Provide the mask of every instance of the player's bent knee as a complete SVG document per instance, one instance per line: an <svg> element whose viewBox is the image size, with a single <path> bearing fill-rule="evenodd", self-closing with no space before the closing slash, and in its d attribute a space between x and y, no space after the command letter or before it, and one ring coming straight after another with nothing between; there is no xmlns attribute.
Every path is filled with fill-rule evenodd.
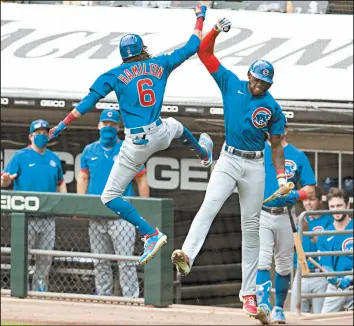
<svg viewBox="0 0 354 326"><path fill-rule="evenodd" d="M271 270L272 264L272 260L271 256L270 259L266 259L264 256L260 256L259 258L258 269L261 270Z"/></svg>
<svg viewBox="0 0 354 326"><path fill-rule="evenodd" d="M287 268L278 268L276 267L275 269L278 274L282 276L285 276L290 274L292 270L292 267L291 266Z"/></svg>

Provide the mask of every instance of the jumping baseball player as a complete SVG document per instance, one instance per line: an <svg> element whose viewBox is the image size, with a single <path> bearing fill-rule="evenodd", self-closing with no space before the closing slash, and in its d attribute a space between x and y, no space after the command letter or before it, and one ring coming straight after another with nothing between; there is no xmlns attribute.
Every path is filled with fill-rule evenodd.
<svg viewBox="0 0 354 326"><path fill-rule="evenodd" d="M318 241L317 243L319 251L334 251L353 252L353 234L348 235L342 235L324 236L318 237ZM346 256L321 256L319 262L328 272L335 271L340 272L353 270L353 254ZM343 296L339 297L326 297L324 301L321 313L339 312L345 309L353 309L353 296ZM330 188L327 197L329 210L340 210L349 209L349 199L345 194L343 190L338 188ZM348 276L333 276L327 278L328 283L327 292L331 293L335 292L348 291L349 286L353 285L353 275ZM353 230L353 220L348 215L342 214L333 214L334 223L327 227L325 231L342 230Z"/></svg>
<svg viewBox="0 0 354 326"><path fill-rule="evenodd" d="M122 198L123 192L150 156L156 152L168 148L172 140L176 138L195 152L202 160L202 165L207 167L211 165L213 144L208 134L202 134L198 142L189 131L179 122L172 118L164 120L160 118L163 98L167 80L172 71L198 51L202 34L202 28L206 13L206 6L199 6L195 9L197 20L194 32L185 46L174 51L170 54L153 57L147 52L147 48L139 35L131 34L123 36L120 42L120 52L124 63L101 75L90 88L90 92L66 118L50 131L51 137L56 137L73 121L93 108L98 101L114 90L118 99L120 110L125 127L126 138L121 148L101 197L103 203L122 218L135 225L144 236L145 248L144 252L140 259L140 264L145 264L161 247L167 240L167 236L147 223L132 205Z"/></svg>
<svg viewBox="0 0 354 326"><path fill-rule="evenodd" d="M221 90L224 108L224 118L226 141L223 145L219 159L211 175L204 201L194 220L181 250L174 251L171 258L179 271L185 275L189 273L194 261L202 246L215 217L227 199L237 186L239 194L241 210L242 244L242 287L240 293L240 298L244 303L243 307L246 313L252 316L257 314L255 290L259 251L259 218L263 200L264 178L264 165L263 152L265 144L266 135L269 131L272 148L272 155L279 187L286 183L285 166L283 151L280 139L284 131L284 116L280 107L268 91L273 82L274 68L268 61L258 60L251 65L248 72L248 81L240 81L236 75L225 68L213 54L215 39L223 31L229 30L232 23L223 17L203 39L198 53L199 57Z"/></svg>
<svg viewBox="0 0 354 326"><path fill-rule="evenodd" d="M1 175L1 187L8 187L13 181L14 190L21 191L52 192L59 192L66 193L67 189L64 181L62 168L60 160L57 155L47 148L48 140L49 123L44 120L34 120L30 126L30 130L29 139L31 143L28 147L18 150L9 161ZM28 249L34 249L53 250L55 242L55 218L33 215L29 215L28 220ZM32 280L32 291L39 291L39 279L43 278L44 285L48 290L48 282L50 270L52 262L52 257L40 255L36 257L36 265ZM28 259L31 260L31 254Z"/></svg>
<svg viewBox="0 0 354 326"><path fill-rule="evenodd" d="M288 131L287 121L285 127L285 134L281 137L281 142L284 149L285 163L285 168L287 179L295 184L300 183L300 189L291 191L287 196L273 200L263 205L260 220L260 247L258 269L256 282L257 286L256 294L259 313L256 318L260 320L262 324L269 324L271 320L274 323L284 324L286 322L283 308L287 296L293 265L294 244L291 225L288 214L287 207L291 207L295 205L298 200L302 200L314 197L316 180L310 164L305 154L295 147L286 141L286 135ZM271 159L271 148L268 141L265 147L265 181L264 198L266 199L276 191L278 186L276 180L276 171ZM270 303L270 291L272 287L270 272L272 264L273 256L275 261L275 286L276 300L273 310Z"/></svg>
<svg viewBox="0 0 354 326"><path fill-rule="evenodd" d="M100 139L86 146L81 156L81 168L77 183L77 194L88 194L101 195L103 191L114 163L117 158L123 143L117 136L118 124L120 119L118 111L112 110L103 110L100 116L100 120L98 127L100 134ZM100 253L105 254L114 252L118 255L127 256L133 255L136 237L135 226L122 219L114 220L110 220L99 218L90 218L89 234L91 249L92 253ZM120 287L121 286L123 297L139 297L139 286L135 262L118 261ZM108 296L112 295L113 289L113 274L110 260L95 260L94 266L96 293L99 295ZM141 197L149 197L149 187L147 182L145 166L143 164L135 178L138 188L139 193ZM123 196L135 196L133 185L131 181L124 191Z"/></svg>
<svg viewBox="0 0 354 326"><path fill-rule="evenodd" d="M332 215L325 214L323 215L316 215L306 216L304 220L307 230L305 231L322 231L334 222ZM301 278L301 291L303 294L310 293L322 293L326 291L327 285L327 279L324 277L318 277L314 278ZM320 297L318 298L303 298L301 301L301 312L308 313L312 311L314 313L321 313L324 298ZM302 201L305 211L311 211L320 210L322 202L322 191L317 185L315 188L315 196ZM313 237L306 237L304 236L302 240L302 245L305 252L315 252L318 250L317 245L317 236ZM293 284L291 298L291 311L296 311L297 295L298 295L297 286L297 280L298 274L296 274ZM310 262L307 262L310 272L321 272L318 268ZM297 268L297 255L295 252L294 257L294 267ZM318 257L313 257L314 260L318 261Z"/></svg>

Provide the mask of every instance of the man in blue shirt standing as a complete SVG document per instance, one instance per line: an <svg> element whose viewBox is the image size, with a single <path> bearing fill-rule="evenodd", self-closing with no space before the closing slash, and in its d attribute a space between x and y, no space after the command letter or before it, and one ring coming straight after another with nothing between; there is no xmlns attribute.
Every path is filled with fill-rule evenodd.
<svg viewBox="0 0 354 326"><path fill-rule="evenodd" d="M36 120L31 123L29 138L31 144L27 147L17 151L10 160L1 174L1 187L8 187L13 181L14 191L57 192L67 193L67 189L64 181L62 168L60 160L58 156L50 150L46 148L48 143L48 139L49 123L44 120ZM28 228L28 248L33 249L38 242L38 249L49 250L53 250L55 241L55 217L35 216L31 214L28 219L29 223ZM40 255L36 257L36 266L32 281L32 291L39 291L39 283L42 278L42 280L46 289L48 289L48 280L52 261L52 257Z"/></svg>
<svg viewBox="0 0 354 326"><path fill-rule="evenodd" d="M100 116L100 120L98 127L100 134L100 139L86 146L81 156L81 168L78 179L77 186L77 194L84 194L101 195L103 191L111 170L123 144L117 136L119 119L119 115L118 111L112 110L103 110ZM122 219L114 220L110 220L98 218L91 218L90 222L89 231L91 250L94 253L106 254L112 252L112 248L116 255L129 256L133 255L136 237L135 226ZM139 297L139 286L135 262L118 261L119 272L119 276L123 297ZM96 260L94 270L96 291L98 295L108 296L112 295L113 289L113 275L110 261L104 260ZM147 182L145 165L143 165L135 177L139 192L140 197L149 197L149 187ZM135 196L133 185L131 181L124 192L122 196ZM118 169L117 173L121 173Z"/></svg>
<svg viewBox="0 0 354 326"><path fill-rule="evenodd" d="M213 142L207 134L201 134L199 141L178 121L170 117L166 119L160 118L164 94L168 78L172 72L190 57L196 53L199 47L202 34L202 28L206 13L206 6L197 6L195 10L197 20L193 33L186 44L171 53L152 57L140 36L135 34L128 34L122 37L120 44L120 51L123 63L98 77L91 87L89 93L64 120L50 130L50 137L56 137L73 121L93 108L98 101L114 91L117 97L123 122L124 122L126 139L113 168L101 197L102 202L115 213L137 227L144 237L144 252L139 261L140 264L146 264L167 241L167 236L149 224L130 203L122 198L123 193L128 185L134 178L148 158L155 153L169 147L173 139L177 139L196 153L200 159L203 166L208 167L212 164L212 158Z"/></svg>

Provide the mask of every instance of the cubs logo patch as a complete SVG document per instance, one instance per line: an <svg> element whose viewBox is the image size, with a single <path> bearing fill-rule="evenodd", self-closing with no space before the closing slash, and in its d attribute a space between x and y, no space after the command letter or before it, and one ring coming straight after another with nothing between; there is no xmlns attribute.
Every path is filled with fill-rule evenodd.
<svg viewBox="0 0 354 326"><path fill-rule="evenodd" d="M264 76L268 76L269 74L269 70L268 69L264 69L262 73L263 73Z"/></svg>
<svg viewBox="0 0 354 326"><path fill-rule="evenodd" d="M316 226L311 230L315 232L316 231L322 231L325 229L321 226Z"/></svg>
<svg viewBox="0 0 354 326"><path fill-rule="evenodd" d="M54 160L50 160L50 164L52 167L56 167L56 164Z"/></svg>
<svg viewBox="0 0 354 326"><path fill-rule="evenodd" d="M285 170L287 178L290 179L294 177L296 173L297 169L297 166L295 162L291 160L285 160Z"/></svg>
<svg viewBox="0 0 354 326"><path fill-rule="evenodd" d="M342 251L353 251L353 237L349 238L348 238L343 241L342 246Z"/></svg>
<svg viewBox="0 0 354 326"><path fill-rule="evenodd" d="M271 112L269 109L262 107L258 107L252 114L252 121L253 125L257 128L263 128L267 126L267 124L271 117Z"/></svg>
<svg viewBox="0 0 354 326"><path fill-rule="evenodd" d="M108 117L112 117L113 115L113 114L110 110L107 114Z"/></svg>

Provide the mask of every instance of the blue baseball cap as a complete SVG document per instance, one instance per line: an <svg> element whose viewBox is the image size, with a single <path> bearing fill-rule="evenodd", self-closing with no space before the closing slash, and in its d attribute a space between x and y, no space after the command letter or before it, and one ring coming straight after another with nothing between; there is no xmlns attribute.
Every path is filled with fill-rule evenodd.
<svg viewBox="0 0 354 326"><path fill-rule="evenodd" d="M30 134L37 130L42 128L46 128L48 130L50 129L49 124L47 121L40 119L32 122L30 126Z"/></svg>
<svg viewBox="0 0 354 326"><path fill-rule="evenodd" d="M103 110L100 116L100 122L105 121L110 121L118 124L120 120L119 112L115 110L111 110L105 109L107 110Z"/></svg>

